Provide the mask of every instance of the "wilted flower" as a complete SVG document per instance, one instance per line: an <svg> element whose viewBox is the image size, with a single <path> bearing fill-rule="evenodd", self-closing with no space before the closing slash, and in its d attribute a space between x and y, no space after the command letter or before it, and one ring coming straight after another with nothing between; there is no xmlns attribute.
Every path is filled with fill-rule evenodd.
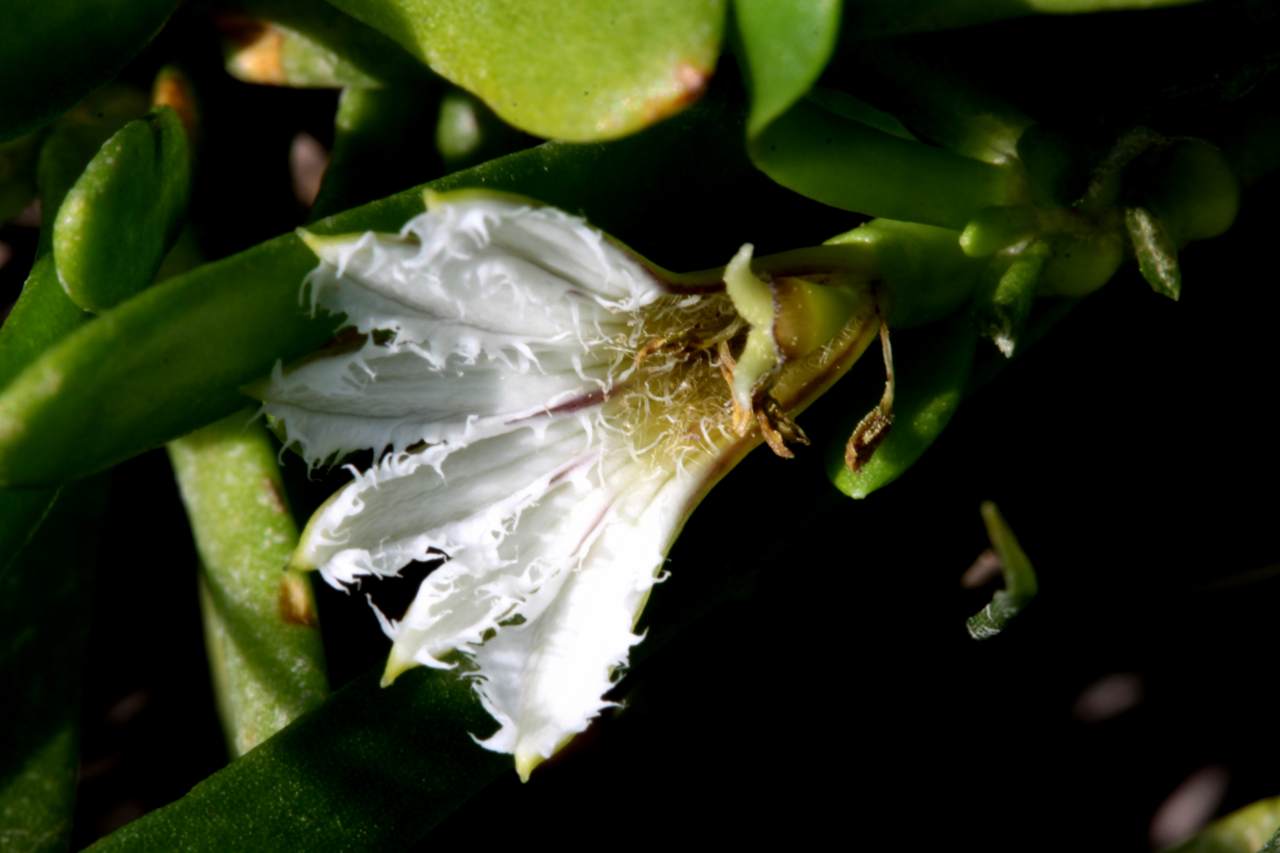
<svg viewBox="0 0 1280 853"><path fill-rule="evenodd" d="M344 315L361 338L273 376L263 392L265 410L313 465L352 450L389 451L331 498L309 522L294 561L337 586L396 573L413 561L438 561L401 620L381 619L393 643L384 681L415 665L446 668L463 662L485 707L501 726L483 745L513 754L522 777L598 715L616 673L639 638L634 625L683 522L709 487L764 436L779 451L801 435L786 413L807 402L851 364L879 327L874 302L856 275L818 284L779 273L766 281L751 273L748 245L723 275L676 276L657 269L572 215L510 197L463 193L428 197L428 210L395 234L306 238L323 263L307 279L313 305Z"/></svg>

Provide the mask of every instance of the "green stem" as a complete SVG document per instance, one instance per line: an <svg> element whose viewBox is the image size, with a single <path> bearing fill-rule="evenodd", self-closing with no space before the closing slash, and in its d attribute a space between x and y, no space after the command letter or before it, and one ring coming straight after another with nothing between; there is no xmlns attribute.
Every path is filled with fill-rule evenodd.
<svg viewBox="0 0 1280 853"><path fill-rule="evenodd" d="M320 704L328 692L322 651L311 590L303 576L284 570L299 534L287 507L273 447L262 425L254 423L252 411L242 411L167 445L201 558L201 598L207 649L222 721L233 755L240 756L308 710Z"/></svg>

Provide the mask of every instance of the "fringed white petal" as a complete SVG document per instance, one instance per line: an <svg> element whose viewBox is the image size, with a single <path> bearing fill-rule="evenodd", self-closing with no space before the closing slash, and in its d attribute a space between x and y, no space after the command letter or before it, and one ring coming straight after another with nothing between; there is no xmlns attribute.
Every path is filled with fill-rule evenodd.
<svg viewBox="0 0 1280 853"><path fill-rule="evenodd" d="M639 637L633 627L659 572L666 551L681 521L680 513L695 481L685 477L657 477L651 472L628 483L598 527L598 536L576 556L576 564L539 591L542 613L519 624L507 626L473 652L479 679L477 690L487 710L502 726L482 744L497 751L514 753L518 770L524 778L540 762L551 755L571 736L584 730L608 703L603 699Z"/></svg>
<svg viewBox="0 0 1280 853"><path fill-rule="evenodd" d="M622 372L602 351L581 355L539 348L520 360L483 358L472 365L455 357L439 368L409 348L367 344L357 350L316 358L288 371L277 368L264 393L264 411L284 425L286 443L294 446L313 465L339 454L365 449L402 451L420 442L460 446L518 428L533 419L545 418L598 401Z"/></svg>
<svg viewBox="0 0 1280 853"><path fill-rule="evenodd" d="M308 278L313 305L346 315L357 330L391 332L396 342L415 342L439 360L451 352L470 356L542 342L577 341L586 349L592 340L607 338L611 329L627 324L627 315L661 296L663 289L648 271L583 221L556 210L494 200L467 200L443 205L410 220L399 236L368 233L355 240L308 237L323 264Z"/></svg>
<svg viewBox="0 0 1280 853"><path fill-rule="evenodd" d="M297 564L319 567L326 581L334 585L351 583L363 575L392 576L411 562L436 558L441 554L494 560L513 520L559 482L579 476L598 459L599 451L592 446L590 427L582 417L571 416L535 427L527 427L457 449L442 444L416 453L390 454L374 467L362 473L329 500L309 521L294 559Z"/></svg>

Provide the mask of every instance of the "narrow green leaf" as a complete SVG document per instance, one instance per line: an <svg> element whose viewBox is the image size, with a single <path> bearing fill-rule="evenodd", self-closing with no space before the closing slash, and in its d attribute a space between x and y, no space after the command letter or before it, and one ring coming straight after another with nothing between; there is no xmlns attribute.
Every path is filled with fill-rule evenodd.
<svg viewBox="0 0 1280 853"><path fill-rule="evenodd" d="M392 82L419 81L432 76L418 61L392 40L325 3L302 0L239 0L228 10L220 11L214 20L222 32L227 71L233 76L248 83L297 87L340 88L350 86L372 89Z"/></svg>
<svg viewBox="0 0 1280 853"><path fill-rule="evenodd" d="M4 7L5 22L0 31L0 140L7 139L47 123L111 78L155 35L178 4L178 0L9 0Z"/></svg>
<svg viewBox="0 0 1280 853"><path fill-rule="evenodd" d="M631 133L680 110L700 95L716 63L725 17L725 0L649 0L643 4L583 3L572 0L330 0L336 6L399 42L441 75L480 97L500 116L517 127L539 136L578 141L609 139Z"/></svg>
<svg viewBox="0 0 1280 853"><path fill-rule="evenodd" d="M753 136L784 112L813 86L830 58L839 36L842 4L836 0L734 0L734 13L752 100L747 132Z"/></svg>
<svg viewBox="0 0 1280 853"><path fill-rule="evenodd" d="M267 373L277 361L306 355L330 337L339 319L310 317L299 299L302 280L315 264L314 256L292 233L153 287L80 328L24 370L0 395L0 484L54 484L103 468L218 419L245 405L240 388ZM588 215L604 229L635 239L681 222L678 210L695 210L697 201L719 193L754 191L750 168L739 155L740 123L716 103L634 138L600 145L546 144L428 184L437 191L472 186L514 191ZM423 208L420 187L316 223L311 230L322 233L396 229ZM655 210L678 211L671 217L654 217Z"/></svg>
<svg viewBox="0 0 1280 853"><path fill-rule="evenodd" d="M1008 624L1036 594L1038 585L1034 569L1011 529L1004 520L993 502L983 502L981 512L993 548L999 560L1006 588L996 592L991 602L966 622L970 636L978 640L987 639L1000 633Z"/></svg>
<svg viewBox="0 0 1280 853"><path fill-rule="evenodd" d="M906 472L933 443L949 423L965 393L978 337L968 316L959 315L947 321L894 336L896 387L892 427L865 463L855 472L845 466L843 444L831 452L829 470L832 481L840 491L852 498L861 499L892 482Z"/></svg>
<svg viewBox="0 0 1280 853"><path fill-rule="evenodd" d="M118 127L146 109L145 99L133 91L109 88L85 101L56 124L47 134L40 151L37 172L45 219L35 262L18 299L0 330L0 387L4 386L47 349L90 318L68 298L58 278L51 247L52 222L63 198L99 147Z"/></svg>
<svg viewBox="0 0 1280 853"><path fill-rule="evenodd" d="M1176 301L1180 297L1181 277L1177 254L1177 245L1162 220L1145 208L1133 207L1125 209L1125 227L1133 246L1142 275L1155 291Z"/></svg>
<svg viewBox="0 0 1280 853"><path fill-rule="evenodd" d="M509 756L485 752L467 735L486 735L493 726L466 682L454 672L416 668L384 690L373 673L338 692L325 703L226 768L210 776L177 802L144 816L89 848L96 851L173 850L202 851L406 848L498 776L511 773Z"/></svg>
<svg viewBox="0 0 1280 853"><path fill-rule="evenodd" d="M83 310L98 313L112 307L151 284L164 256L178 235L185 213L191 185L191 156L183 124L174 110L162 107L147 118L130 122L109 138L89 163L60 204L53 229L53 250L58 278L72 301Z"/></svg>
<svg viewBox="0 0 1280 853"><path fill-rule="evenodd" d="M314 602L308 581L300 575L283 571L298 541L298 531L287 507L275 452L263 426L254 422L253 410L243 410L167 445L202 563L201 598L207 646L223 723L233 755L240 756L325 699L327 688L322 646L316 623Z"/></svg>
<svg viewBox="0 0 1280 853"><path fill-rule="evenodd" d="M1280 836L1280 796L1258 801L1213 822L1189 840L1169 849L1166 853L1272 853L1277 847Z"/></svg>
<svg viewBox="0 0 1280 853"><path fill-rule="evenodd" d="M92 586L91 568L97 523L104 505L104 483L86 483L65 490L43 520L32 520L36 532L21 551L5 554L6 563L0 571L0 683L4 684L5 701L0 706L0 849L29 851L66 850L69 844L78 765L79 674L89 620L88 608ZM33 497L0 490L0 506L7 510ZM28 505L49 508L51 493L42 493Z"/></svg>
<svg viewBox="0 0 1280 853"><path fill-rule="evenodd" d="M1016 170L984 163L881 131L827 108L810 97L798 102L750 143L751 157L758 167L779 184L814 199L839 208L869 215L961 229L981 208L1016 203L1022 190Z"/></svg>

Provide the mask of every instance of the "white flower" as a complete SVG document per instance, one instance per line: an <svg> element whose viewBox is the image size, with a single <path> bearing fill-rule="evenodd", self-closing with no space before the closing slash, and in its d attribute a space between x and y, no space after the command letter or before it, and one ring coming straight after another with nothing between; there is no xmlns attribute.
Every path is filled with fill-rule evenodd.
<svg viewBox="0 0 1280 853"><path fill-rule="evenodd" d="M603 697L639 637L634 626L677 533L700 497L766 432L777 446L797 432L783 412L809 400L850 365L876 332L875 310L864 290L847 290L849 309L831 336L807 353L776 352L748 381L734 375L732 350L759 332L768 309L742 310L748 297L727 294L716 275L700 281L659 272L576 217L510 197L463 193L428 199L428 211L407 223L399 235L367 234L336 238L306 237L322 262L308 279L313 306L345 315L362 340L274 374L263 393L265 411L283 424L287 437L314 465L350 450L390 451L331 498L309 522L294 560L299 567L317 567L331 585L353 584L365 575L393 576L412 561L444 561L425 578L408 612L398 622L379 616L393 643L385 681L412 666L447 667L463 662L485 707L501 726L482 745L513 754L522 778L609 705ZM739 291L772 287L751 275L749 246L735 260Z"/></svg>

